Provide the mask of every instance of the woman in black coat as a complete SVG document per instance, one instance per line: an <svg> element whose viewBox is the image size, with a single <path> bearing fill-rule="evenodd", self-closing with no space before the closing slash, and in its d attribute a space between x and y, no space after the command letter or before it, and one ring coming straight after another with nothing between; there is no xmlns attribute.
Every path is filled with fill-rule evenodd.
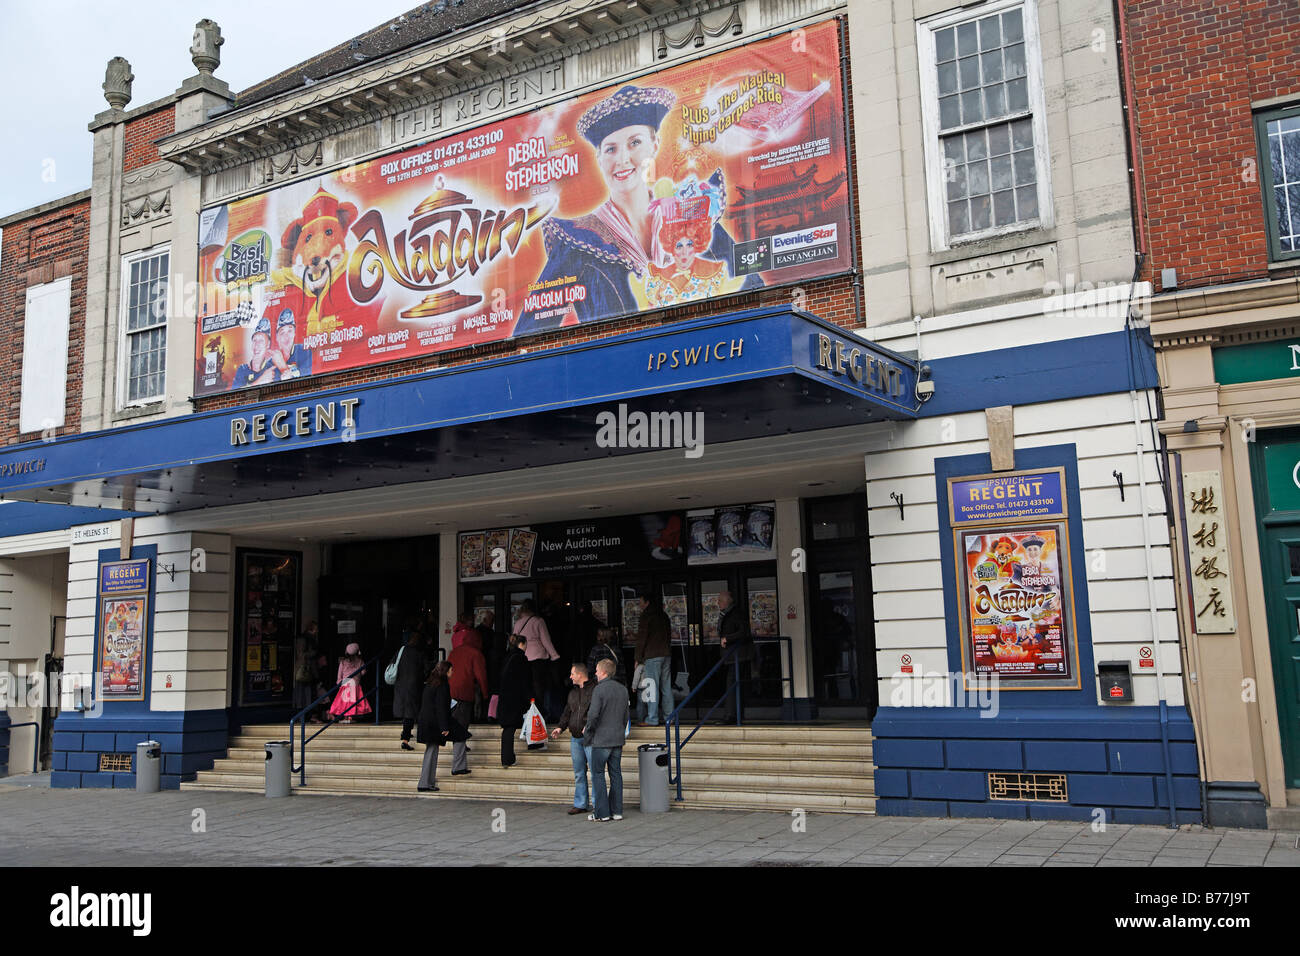
<svg viewBox="0 0 1300 956"><path fill-rule="evenodd" d="M451 716L452 703L448 682L453 666L446 661L441 661L433 668L424 687L418 721L417 741L426 745L421 775L417 788L420 792L438 791L435 781L439 748L449 741L453 742L453 775L468 774L465 743L471 733Z"/></svg>
<svg viewBox="0 0 1300 956"><path fill-rule="evenodd" d="M401 650L396 682L394 686L394 696L393 709L394 717L402 720L401 746L403 750L414 750L410 743L413 728L420 712L423 685L426 679L428 667L427 658L421 635L418 630L412 630L407 642Z"/></svg>
<svg viewBox="0 0 1300 956"><path fill-rule="evenodd" d="M502 669L498 707L498 720L502 728L501 747L501 758L503 767L513 766L516 761L514 750L514 736L523 725L523 716L528 707L532 691L532 674L524 652L526 641L522 636L512 635L508 640L508 652Z"/></svg>

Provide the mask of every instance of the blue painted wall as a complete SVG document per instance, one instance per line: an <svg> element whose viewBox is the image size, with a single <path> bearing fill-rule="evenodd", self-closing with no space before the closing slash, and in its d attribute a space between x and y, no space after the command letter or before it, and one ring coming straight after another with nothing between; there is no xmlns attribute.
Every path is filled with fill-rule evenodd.
<svg viewBox="0 0 1300 956"><path fill-rule="evenodd" d="M997 716L984 715L975 707L881 707L872 725L877 812L883 815L972 816L1017 819L1095 819L1094 810L1101 809L1107 822L1168 824L1169 800L1159 707L1099 703L1097 698L1075 445L1016 449L1016 470L1064 467L1080 688L1064 690L1000 690ZM988 454L936 459L935 471L949 671L963 670L957 577L951 571L957 559L947 505L947 479L992 472ZM1179 822L1201 822L1200 790L1193 724L1185 707L1169 708L1170 755L1176 817ZM989 799L987 774L991 772L1066 773L1068 802L1017 802Z"/></svg>
<svg viewBox="0 0 1300 956"><path fill-rule="evenodd" d="M131 559L150 559L150 566L144 676L144 701L104 701L99 717L89 712L62 713L54 722L51 786L66 788L91 787L135 787L135 773L99 772L99 757L105 753L134 754L137 743L152 739L161 743L162 757L161 781L164 788L178 788L181 780L192 780L197 770L210 769L215 758L225 756L228 739L226 710L178 712L154 711L149 708L152 682L153 627L156 604L157 546L135 546ZM96 632L94 666L98 667L101 640L100 597L96 597ZM100 549L99 565L120 560L120 548ZM95 693L98 698L101 690L97 683Z"/></svg>

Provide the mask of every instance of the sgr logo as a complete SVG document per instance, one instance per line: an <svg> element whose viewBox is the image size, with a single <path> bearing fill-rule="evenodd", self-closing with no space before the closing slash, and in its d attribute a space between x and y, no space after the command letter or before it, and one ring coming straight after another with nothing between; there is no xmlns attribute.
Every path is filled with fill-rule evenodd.
<svg viewBox="0 0 1300 956"><path fill-rule="evenodd" d="M78 886L73 885L69 893L58 893L51 897L50 925L57 928L131 928L135 937L149 936L151 930L151 893L81 893Z"/></svg>

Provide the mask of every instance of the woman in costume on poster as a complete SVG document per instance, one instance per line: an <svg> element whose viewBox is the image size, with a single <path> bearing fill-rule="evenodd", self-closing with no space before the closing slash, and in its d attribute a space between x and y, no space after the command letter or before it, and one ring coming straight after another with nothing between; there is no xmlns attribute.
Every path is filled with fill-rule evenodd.
<svg viewBox="0 0 1300 956"><path fill-rule="evenodd" d="M578 121L577 132L592 145L609 197L590 213L575 219L549 218L541 225L547 258L536 285L575 276L577 285L585 286L586 297L564 309L529 310L523 313L514 331L516 336L639 311L632 279L645 282L652 264L669 269L674 261L658 240L664 217L650 186L660 145L659 127L676 102L676 94L665 88L626 86L587 110ZM718 263L731 263L735 240L715 221L707 250L699 249L694 252ZM746 278L745 287L762 284L755 275Z"/></svg>

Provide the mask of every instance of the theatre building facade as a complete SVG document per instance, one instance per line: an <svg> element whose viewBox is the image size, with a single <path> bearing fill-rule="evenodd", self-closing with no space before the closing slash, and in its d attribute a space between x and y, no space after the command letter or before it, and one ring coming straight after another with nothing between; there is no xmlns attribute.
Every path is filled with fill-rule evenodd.
<svg viewBox="0 0 1300 956"><path fill-rule="evenodd" d="M536 603L566 656L580 656L594 620L630 658L644 595L658 599L672 622L672 669L687 728L724 690L718 616L730 592L757 643L742 689L746 724L871 728L856 790L821 805L886 813L1179 822L1201 819L1200 759L1184 693L1168 520L1154 435L1156 368L1149 334L1129 318L1135 263L1123 104L1110 3L997 0L976 4L776 0L428 4L236 96L217 76L223 43L216 23L197 24L191 51L197 72L165 99L130 108L130 64L109 63L87 211L84 303L70 308L66 397L78 419L45 435L11 427L0 455L0 591L0 660L12 674L34 675L53 659L86 690L24 710L11 699L8 720L48 726L45 762L57 787L129 786L135 742L161 741L166 785L204 778L244 726L283 723L294 713L294 637L313 619L330 662L350 644L386 664L407 629L423 621L446 650L459 612L503 630L525 599ZM34 246L11 252L7 227L2 267L27 292ZM31 731L9 730L10 773L32 761ZM819 775L815 747L764 779ZM20 405L52 404L49 389L23 386Z"/></svg>

